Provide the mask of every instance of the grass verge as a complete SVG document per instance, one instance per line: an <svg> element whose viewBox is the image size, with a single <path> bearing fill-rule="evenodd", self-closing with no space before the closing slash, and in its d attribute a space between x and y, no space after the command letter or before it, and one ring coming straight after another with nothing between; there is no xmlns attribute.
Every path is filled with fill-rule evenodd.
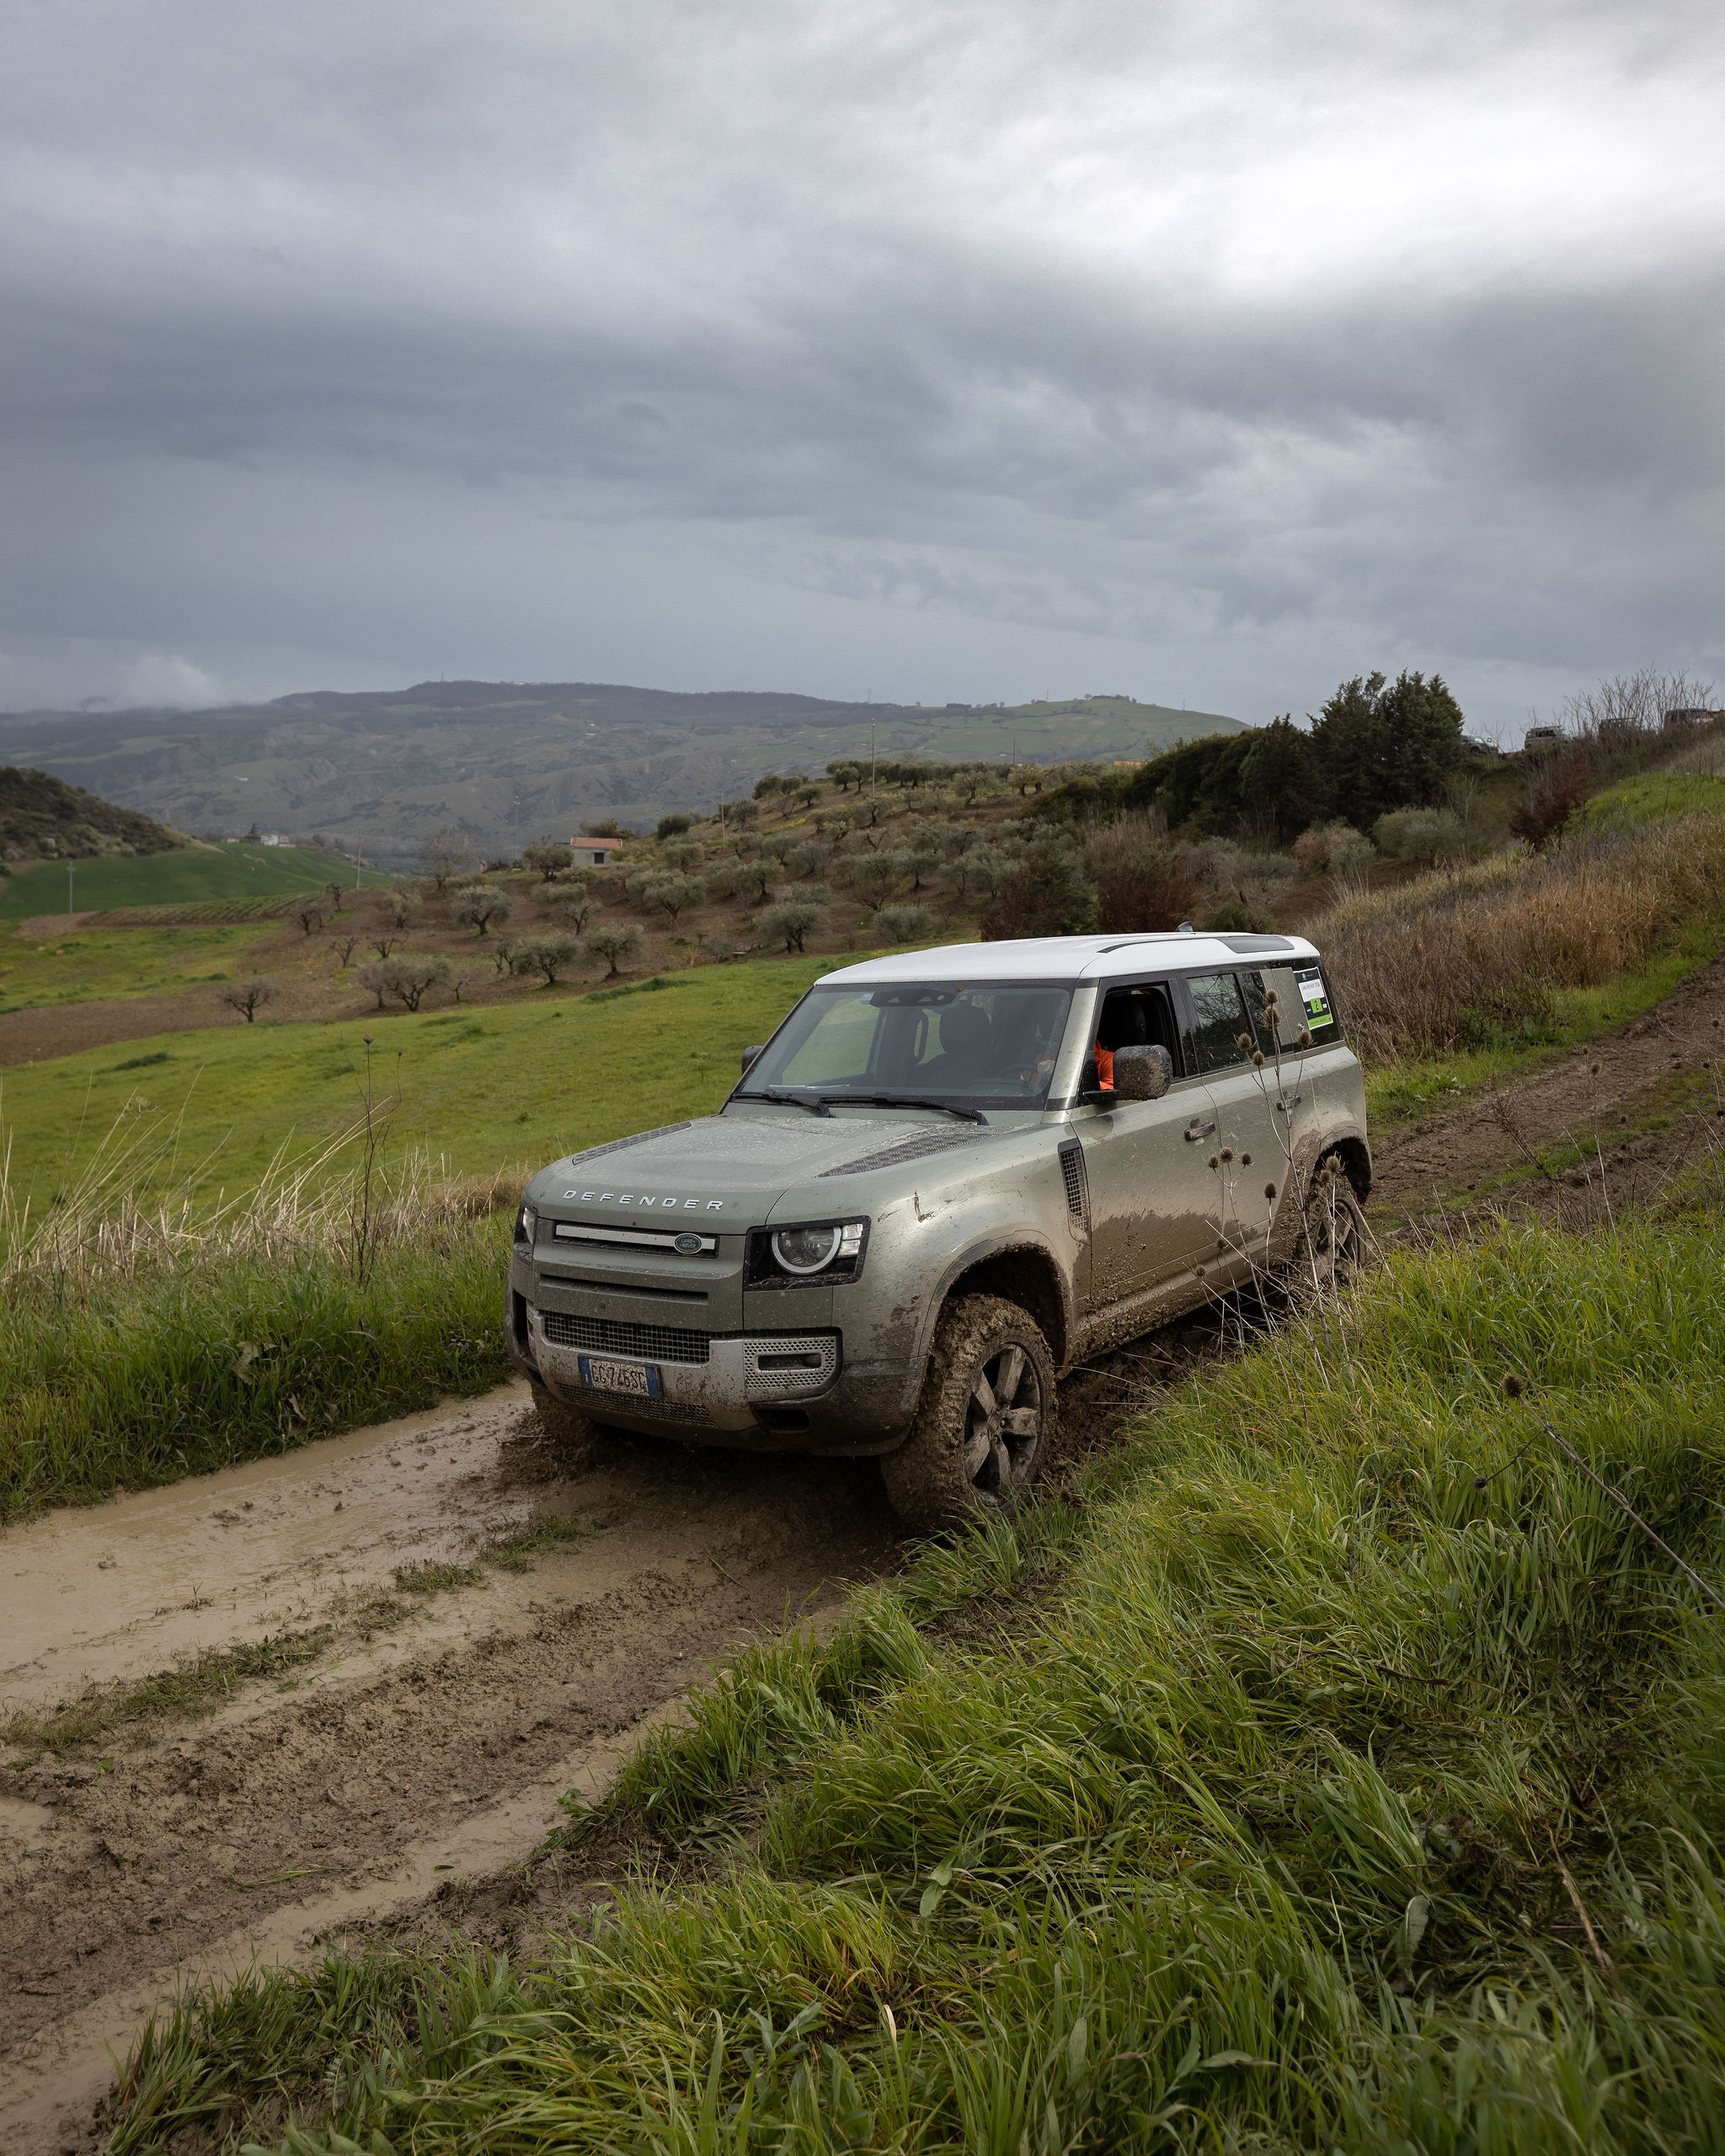
<svg viewBox="0 0 1725 2156"><path fill-rule="evenodd" d="M508 1216L493 1215L382 1246L362 1279L339 1255L318 1250L227 1251L58 1293L53 1278L13 1287L0 1309L0 1523L50 1504L86 1502L292 1449L309 1438L432 1406L443 1396L478 1393L510 1374L498 1310L507 1261Z"/></svg>
<svg viewBox="0 0 1725 2156"><path fill-rule="evenodd" d="M0 1724L0 1742L29 1753L84 1751L126 1726L166 1716L197 1719L213 1713L247 1683L285 1673L318 1659L334 1636L331 1625L322 1625L297 1633L284 1632L223 1649L212 1649L186 1657L174 1667L137 1683L98 1687L50 1714L15 1713Z"/></svg>
<svg viewBox="0 0 1725 2156"><path fill-rule="evenodd" d="M1725 1636L1697 1590L1498 1385L1511 1364L1531 1374L1540 1410L1680 1556L1717 1583L1725 1566L1720 1217L1716 1211L1570 1241L1534 1226L1388 1262L1344 1312L1316 1311L1171 1399L1093 1481L1086 1506L1051 1505L927 1555L907 1583L862 1595L836 1635L752 1650L630 1763L611 1804L724 1864L681 1887L641 1879L531 1967L463 1946L345 1959L195 1993L142 2035L121 2074L111 2148L127 2156L194 2129L209 2147L263 2135L293 2151L875 2149L1041 2152L1133 2148L1667 2151L1721 2147L1717 2084L1725 2062L1725 1889L1713 1852L1725 1806ZM993 1607L1001 1628L951 1620Z"/></svg>

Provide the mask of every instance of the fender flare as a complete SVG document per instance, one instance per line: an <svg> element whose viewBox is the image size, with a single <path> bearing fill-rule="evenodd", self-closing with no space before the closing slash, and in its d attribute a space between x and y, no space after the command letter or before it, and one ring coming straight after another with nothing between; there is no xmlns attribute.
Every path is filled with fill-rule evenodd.
<svg viewBox="0 0 1725 2156"><path fill-rule="evenodd" d="M969 1245L942 1270L918 1325L914 1355L919 1396L937 1322L955 1287L966 1273L996 1259L1024 1255L1051 1275L1058 1303L1060 1336L1048 1342L1058 1369L1065 1368L1065 1350L1073 1334L1076 1318L1070 1278L1049 1241L1033 1230L997 1232Z"/></svg>

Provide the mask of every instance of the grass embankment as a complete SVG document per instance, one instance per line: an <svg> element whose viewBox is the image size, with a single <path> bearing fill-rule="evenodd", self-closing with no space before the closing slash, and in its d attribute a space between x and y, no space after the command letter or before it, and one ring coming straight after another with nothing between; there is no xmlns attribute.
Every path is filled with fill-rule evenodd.
<svg viewBox="0 0 1725 2156"><path fill-rule="evenodd" d="M1170 1398L1095 1478L1085 1508L1045 1502L1013 1524L930 1550L903 1584L862 1594L836 1636L746 1652L626 1769L611 1809L658 1836L671 1870L632 1884L531 1967L460 1945L252 1975L190 1999L142 2036L122 2075L115 2154L165 2147L178 2126L300 2151L844 2148L1052 2152L1164 2146L1423 2151L1717 2149L1725 2048L1725 1891L1713 1853L1725 1804L1725 1637L1717 1610L1499 1388L1509 1364L1534 1374L1536 1405L1689 1562L1722 1579L1725 1294L1715 1216L1571 1241L1537 1228L1386 1265L1343 1315L1312 1316Z"/></svg>
<svg viewBox="0 0 1725 2156"><path fill-rule="evenodd" d="M392 1142L420 1147L454 1176L493 1172L503 1161L538 1166L574 1150L714 1109L735 1081L743 1046L765 1038L809 983L836 962L813 958L703 968L584 995L558 991L515 1006L383 1015L337 1023L240 1026L134 1042L7 1071L1 1095L12 1146L9 1180L16 1201L33 1193L38 1209L71 1182L121 1113L168 1136L137 1194L166 1194L196 1170L236 1189L258 1179L286 1141L328 1139L352 1123L371 1033L378 1090L399 1089Z"/></svg>
<svg viewBox="0 0 1725 2156"><path fill-rule="evenodd" d="M1668 824L1589 826L1546 856L1506 855L1458 872L1441 872L1336 906L1312 926L1332 977L1353 1044L1369 1066L1372 1112L1389 1121L1479 1089L1639 1014L1717 953L1725 940L1725 815L1691 812Z"/></svg>
<svg viewBox="0 0 1725 2156"><path fill-rule="evenodd" d="M169 1261L152 1256L129 1277L72 1277L48 1268L10 1280L0 1305L0 1522L53 1503L80 1502L290 1449L309 1438L434 1406L441 1396L481 1391L509 1374L499 1315L507 1256L508 1214L425 1229L383 1242L362 1268L340 1239L238 1248L219 1238Z"/></svg>
<svg viewBox="0 0 1725 2156"><path fill-rule="evenodd" d="M184 903L283 899L320 888L332 878L350 885L355 874L352 863L312 850L235 842L137 857L108 857L74 862L72 894L77 911L151 907ZM65 862L43 862L0 881L0 920L17 920L68 911L68 873ZM387 875L362 871L365 883L387 883Z"/></svg>

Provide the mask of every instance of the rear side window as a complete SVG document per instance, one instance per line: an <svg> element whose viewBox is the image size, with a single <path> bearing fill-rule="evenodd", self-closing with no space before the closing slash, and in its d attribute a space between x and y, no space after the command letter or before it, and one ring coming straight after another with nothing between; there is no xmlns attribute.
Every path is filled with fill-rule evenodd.
<svg viewBox="0 0 1725 2156"><path fill-rule="evenodd" d="M1232 972L1210 976L1188 976L1185 983L1193 1009L1194 1040L1199 1071L1208 1073L1240 1065L1250 1054L1250 1028L1238 978ZM1245 1049L1240 1044L1243 1037L1248 1042Z"/></svg>

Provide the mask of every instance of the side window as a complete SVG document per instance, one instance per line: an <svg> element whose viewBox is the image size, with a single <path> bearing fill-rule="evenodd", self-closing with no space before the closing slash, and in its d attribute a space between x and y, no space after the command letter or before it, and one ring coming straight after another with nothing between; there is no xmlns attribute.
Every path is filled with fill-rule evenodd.
<svg viewBox="0 0 1725 2156"><path fill-rule="evenodd" d="M1185 1075L1178 1029L1167 987L1158 983L1115 987L1107 993L1099 1017L1097 1033L1097 1045L1111 1050L1134 1045L1159 1045L1168 1050L1176 1077Z"/></svg>
<svg viewBox="0 0 1725 2156"><path fill-rule="evenodd" d="M1186 985L1192 1002L1199 1068L1204 1074L1235 1066L1248 1059L1250 1051L1247 1016L1236 975L1229 973L1216 975L1188 977ZM1249 1042L1246 1049L1240 1045L1243 1037Z"/></svg>
<svg viewBox="0 0 1725 2156"><path fill-rule="evenodd" d="M1240 977L1257 1042L1268 1058L1274 1058L1279 1044L1283 1054L1294 1052L1299 1034L1308 1021L1294 969L1284 967L1242 971ZM1266 999L1271 991L1275 995L1274 1023Z"/></svg>

